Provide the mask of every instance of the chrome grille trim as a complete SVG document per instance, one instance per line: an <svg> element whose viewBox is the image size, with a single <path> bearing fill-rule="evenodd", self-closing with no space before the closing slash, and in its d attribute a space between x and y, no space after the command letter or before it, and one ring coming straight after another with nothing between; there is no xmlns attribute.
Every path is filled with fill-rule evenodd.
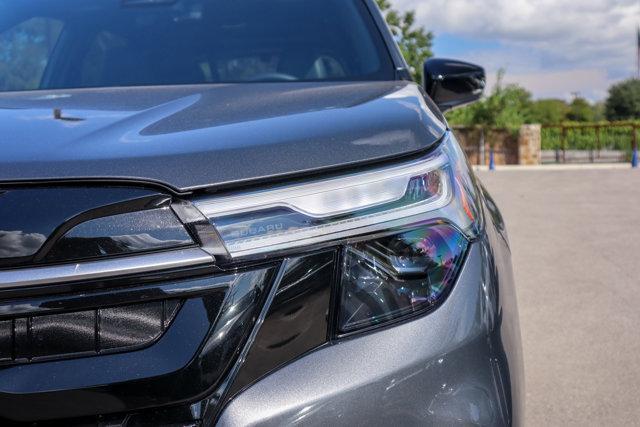
<svg viewBox="0 0 640 427"><path fill-rule="evenodd" d="M0 271L0 290L15 288L20 288L100 279L113 278L129 275L210 264L214 263L214 258L203 250L198 248L168 251L128 257L82 262L71 264L26 268L12 270Z"/></svg>

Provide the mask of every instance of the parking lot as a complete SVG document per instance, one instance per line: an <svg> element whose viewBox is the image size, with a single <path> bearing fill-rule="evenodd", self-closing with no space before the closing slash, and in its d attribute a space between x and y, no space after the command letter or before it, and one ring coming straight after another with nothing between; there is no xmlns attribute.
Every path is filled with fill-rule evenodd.
<svg viewBox="0 0 640 427"><path fill-rule="evenodd" d="M480 177L501 207L509 228L517 287L525 358L527 409L527 426L639 425L640 415L640 170L515 171L480 172Z"/></svg>

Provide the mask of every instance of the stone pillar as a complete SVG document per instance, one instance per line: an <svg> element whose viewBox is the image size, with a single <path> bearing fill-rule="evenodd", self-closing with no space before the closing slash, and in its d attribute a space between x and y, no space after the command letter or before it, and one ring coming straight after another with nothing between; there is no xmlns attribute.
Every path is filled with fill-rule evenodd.
<svg viewBox="0 0 640 427"><path fill-rule="evenodd" d="M541 164L541 125L534 124L532 125L524 125L520 128L518 142L518 164L523 165L537 165Z"/></svg>

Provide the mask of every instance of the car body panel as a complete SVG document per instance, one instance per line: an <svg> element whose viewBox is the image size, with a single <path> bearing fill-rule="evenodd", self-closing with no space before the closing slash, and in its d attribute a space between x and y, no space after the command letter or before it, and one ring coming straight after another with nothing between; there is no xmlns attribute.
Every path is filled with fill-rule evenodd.
<svg viewBox="0 0 640 427"><path fill-rule="evenodd" d="M363 83L275 83L42 91L0 94L0 124L4 135L0 143L3 154L0 158L0 183L72 180L124 180L156 182L180 191L216 187L345 167L426 150L438 141L446 130L445 124L429 106L417 84L400 81Z"/></svg>

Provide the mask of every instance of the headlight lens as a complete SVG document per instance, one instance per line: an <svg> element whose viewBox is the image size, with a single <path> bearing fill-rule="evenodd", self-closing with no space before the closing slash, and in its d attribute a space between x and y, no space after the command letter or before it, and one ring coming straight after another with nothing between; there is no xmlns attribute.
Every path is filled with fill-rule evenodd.
<svg viewBox="0 0 640 427"><path fill-rule="evenodd" d="M438 148L430 155L422 159L376 170L263 190L198 200L195 204L217 229L232 261L262 258L298 252L303 248L344 244L339 317L340 332L347 332L376 325L432 307L443 299L454 282L469 242L478 235L480 224L479 211L475 203L475 188L465 156L449 132Z"/></svg>
<svg viewBox="0 0 640 427"><path fill-rule="evenodd" d="M446 224L436 224L374 240L348 245L345 250L342 273L341 300L339 323L341 332L348 332L377 325L404 316L423 311L436 305L452 287L468 245L467 239L454 228Z"/></svg>

